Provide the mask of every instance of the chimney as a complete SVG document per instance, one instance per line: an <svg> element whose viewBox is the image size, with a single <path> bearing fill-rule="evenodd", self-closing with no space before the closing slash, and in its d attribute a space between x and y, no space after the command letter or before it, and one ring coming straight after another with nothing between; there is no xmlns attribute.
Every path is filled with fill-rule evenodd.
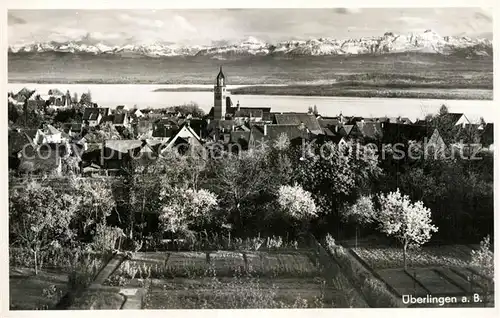
<svg viewBox="0 0 500 318"><path fill-rule="evenodd" d="M237 103L236 108L237 106L237 111L240 111L240 104L238 99Z"/></svg>
<svg viewBox="0 0 500 318"><path fill-rule="evenodd" d="M267 136L267 124L264 124L263 129L264 136Z"/></svg>
<svg viewBox="0 0 500 318"><path fill-rule="evenodd" d="M231 131L235 131L235 125L233 124L231 128Z"/></svg>
<svg viewBox="0 0 500 318"><path fill-rule="evenodd" d="M343 117L342 113L340 113L339 118L341 124L345 123L344 122L344 115Z"/></svg>
<svg viewBox="0 0 500 318"><path fill-rule="evenodd" d="M337 125L335 125L335 133L338 133L338 130L339 126Z"/></svg>

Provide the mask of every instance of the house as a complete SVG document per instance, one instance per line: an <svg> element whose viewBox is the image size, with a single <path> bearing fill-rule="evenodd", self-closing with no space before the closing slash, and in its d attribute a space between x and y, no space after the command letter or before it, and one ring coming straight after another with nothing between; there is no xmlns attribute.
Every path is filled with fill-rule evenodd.
<svg viewBox="0 0 500 318"><path fill-rule="evenodd" d="M400 123L381 123L382 131L382 142L386 144L393 144L402 143L406 145L411 141L421 142L433 132L430 127L418 125L412 125Z"/></svg>
<svg viewBox="0 0 500 318"><path fill-rule="evenodd" d="M435 159L439 156L443 155L447 148L445 143L438 130L436 129L435 128L431 136L431 137L424 142L424 150L426 155L433 155Z"/></svg>
<svg viewBox="0 0 500 318"><path fill-rule="evenodd" d="M167 117L169 118L163 118L153 123L152 139L156 139L166 141L175 136L175 135L180 128L177 118ZM152 137L147 137L150 138Z"/></svg>
<svg viewBox="0 0 500 318"><path fill-rule="evenodd" d="M132 109L129 113L131 117L132 120L138 120L144 117L145 115L141 110L137 109Z"/></svg>
<svg viewBox="0 0 500 318"><path fill-rule="evenodd" d="M65 137L63 140L63 136L62 132L57 129L53 126L49 124L47 124L44 129L43 132L43 136L42 143L61 143L65 140L67 140Z"/></svg>
<svg viewBox="0 0 500 318"><path fill-rule="evenodd" d="M256 147L263 143L270 146L270 143L278 140L281 135L285 135L288 139L293 145L301 144L305 140L310 140L311 135L305 126L295 125L264 124L262 125L253 125L251 128L249 140L249 148Z"/></svg>
<svg viewBox="0 0 500 318"><path fill-rule="evenodd" d="M247 119L250 121L270 121L270 113L271 107L240 107L239 101L235 106L233 103L226 89L227 81L221 66L215 80L214 91L214 105L209 112L207 118L210 120L222 120L238 118Z"/></svg>
<svg viewBox="0 0 500 318"><path fill-rule="evenodd" d="M128 113L115 113L115 114L110 116L112 120L112 124L116 127L120 127L127 128L130 126L130 122Z"/></svg>
<svg viewBox="0 0 500 318"><path fill-rule="evenodd" d="M179 151L183 147L195 147L202 146L202 141L198 134L191 128L189 124L184 124L175 134L175 135L168 140L165 144L166 145L165 149L169 149L171 148L178 147Z"/></svg>
<svg viewBox="0 0 500 318"><path fill-rule="evenodd" d="M18 169L22 173L55 176L60 176L62 173L62 159L69 157L69 148L67 145L59 144L45 144L41 146L34 146L28 147L23 151Z"/></svg>
<svg viewBox="0 0 500 318"><path fill-rule="evenodd" d="M128 112L128 107L124 105L118 105L115 109L115 114L120 114Z"/></svg>
<svg viewBox="0 0 500 318"><path fill-rule="evenodd" d="M339 133L342 137L346 138L349 138L352 130L353 130L354 125L342 125L343 126L339 129Z"/></svg>
<svg viewBox="0 0 500 318"><path fill-rule="evenodd" d="M273 123L277 125L304 125L308 129L310 133L317 135L323 134L323 130L316 117L314 114L302 113L274 113Z"/></svg>
<svg viewBox="0 0 500 318"><path fill-rule="evenodd" d="M48 101L35 91L27 100L26 102L27 104L27 108L30 110L44 110L45 106L47 105Z"/></svg>
<svg viewBox="0 0 500 318"><path fill-rule="evenodd" d="M16 170L19 166L22 153L25 149L34 147L33 138L29 136L35 136L38 130L32 130L30 131L18 129L9 129L8 134L8 163L9 169L12 169Z"/></svg>
<svg viewBox="0 0 500 318"><path fill-rule="evenodd" d="M462 126L464 129L467 124L470 124L470 122L466 116L462 113L445 113L447 114L440 115L439 118L444 122L450 123L451 125L456 126Z"/></svg>
<svg viewBox="0 0 500 318"><path fill-rule="evenodd" d="M494 128L493 123L487 123L484 127L480 137L480 141L483 147L491 149L491 147L494 143Z"/></svg>
<svg viewBox="0 0 500 318"><path fill-rule="evenodd" d="M88 126L93 127L94 127L100 124L103 119L109 116L109 108L95 107L88 107L84 109L83 118L83 122L87 124Z"/></svg>
<svg viewBox="0 0 500 318"><path fill-rule="evenodd" d="M131 167L130 164L134 162L139 164L149 162L156 159L158 155L148 144L146 140L106 140L103 144L101 160L100 166L107 170L110 174L119 174Z"/></svg>
<svg viewBox="0 0 500 318"><path fill-rule="evenodd" d="M400 116L398 117L382 117L374 118L370 121L382 123L398 124L402 124L409 125L413 124L411 120L409 118Z"/></svg>

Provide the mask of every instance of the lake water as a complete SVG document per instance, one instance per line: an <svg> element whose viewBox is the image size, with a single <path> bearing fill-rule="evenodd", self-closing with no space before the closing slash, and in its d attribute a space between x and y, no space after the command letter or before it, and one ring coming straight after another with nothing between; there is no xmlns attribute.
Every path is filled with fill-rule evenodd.
<svg viewBox="0 0 500 318"><path fill-rule="evenodd" d="M428 99L376 98L305 96L248 95L247 95L233 95L232 100L235 105L238 100L243 107L260 106L272 107L272 112L306 112L309 106L316 105L319 112L325 116L334 116L340 113L347 116L356 115L365 117L400 116L408 117L413 120L424 117L427 113L436 113L442 104L446 104L450 112L456 112L465 113L469 120L475 121L482 117L491 123L494 119L494 101L488 100L450 100ZM159 108L195 102L207 113L213 105L213 93L208 91L202 92L152 92L160 88L177 88L181 87L198 88L211 88L211 85L168 85L126 84L42 84L8 83L8 90L15 93L24 87L37 90L42 94L46 94L48 90L56 88L64 92L68 90L79 95L87 91L91 91L93 101L104 107L115 107L119 105L136 106L140 108ZM228 89L240 87L231 84Z"/></svg>

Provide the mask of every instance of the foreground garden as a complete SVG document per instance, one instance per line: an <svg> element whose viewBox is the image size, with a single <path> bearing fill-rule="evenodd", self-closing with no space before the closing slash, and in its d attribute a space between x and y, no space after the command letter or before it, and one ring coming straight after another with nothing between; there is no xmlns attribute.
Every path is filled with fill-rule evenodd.
<svg viewBox="0 0 500 318"><path fill-rule="evenodd" d="M493 198L492 157L487 152L481 160L473 162L458 158L430 159L408 158L395 162L393 158L379 158L373 150L355 143L340 146L326 142L326 149L318 143L305 151L295 146L283 135L272 143L241 153L223 152L220 158L170 153L153 162L130 165L120 178L81 178L70 174L63 178L26 178L12 182L9 191L9 244L11 309L246 308L364 307L402 307L401 296L406 293L458 294L480 291L486 295L491 290L493 275L493 254L488 235L493 232ZM362 245L368 235L384 238L382 245ZM442 130L446 139L452 133Z"/></svg>

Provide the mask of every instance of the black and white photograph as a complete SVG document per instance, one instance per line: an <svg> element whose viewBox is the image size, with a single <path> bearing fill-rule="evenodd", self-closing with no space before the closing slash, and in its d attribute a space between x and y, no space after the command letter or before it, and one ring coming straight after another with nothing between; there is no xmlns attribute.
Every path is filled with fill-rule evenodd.
<svg viewBox="0 0 500 318"><path fill-rule="evenodd" d="M238 8L123 8L89 8L81 1L81 8L18 8L10 0L5 22L7 59L5 121L8 125L7 189L8 222L3 229L8 237L8 296L8 312L43 310L289 309L432 308L473 308L477 311L495 307L494 260L494 128L495 116L494 93L493 7L339 7L327 2L324 7Z"/></svg>

